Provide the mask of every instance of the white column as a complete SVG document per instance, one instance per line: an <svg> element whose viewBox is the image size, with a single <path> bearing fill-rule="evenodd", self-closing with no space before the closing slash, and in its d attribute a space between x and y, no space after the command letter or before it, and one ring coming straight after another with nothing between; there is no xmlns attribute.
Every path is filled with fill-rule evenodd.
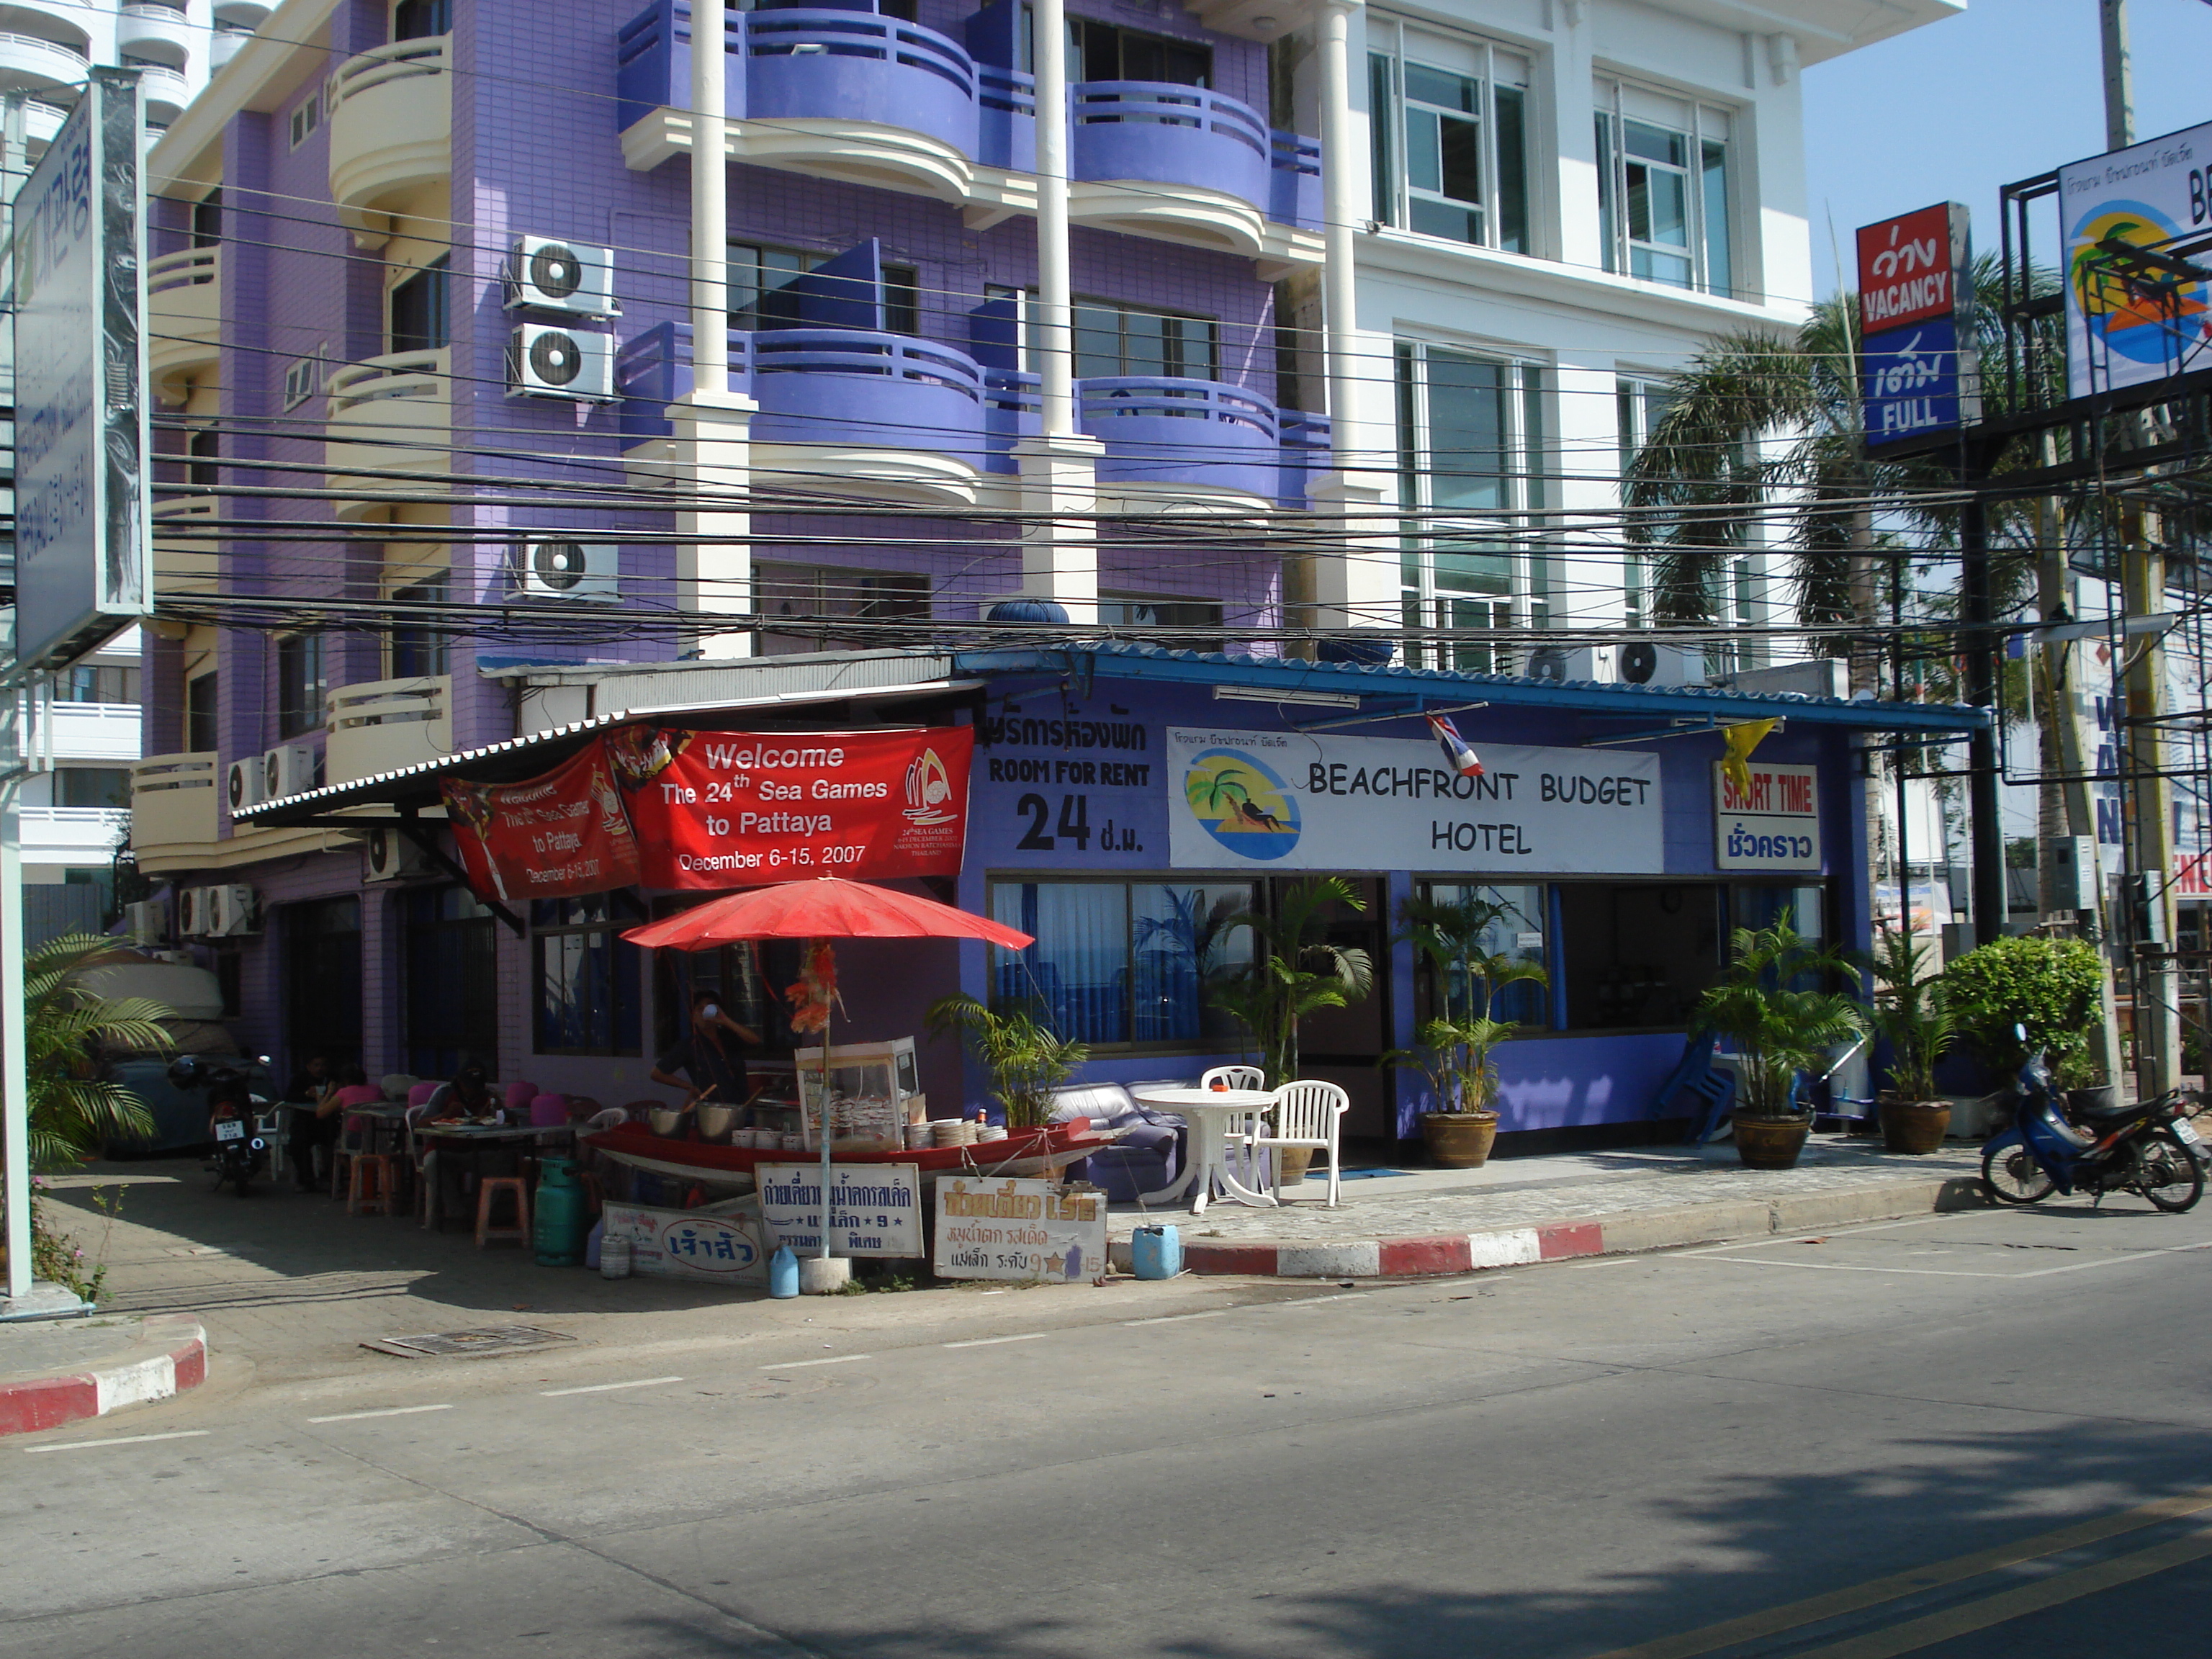
<svg viewBox="0 0 2212 1659"><path fill-rule="evenodd" d="M1388 407L1388 398L1370 398L1370 388L1387 388L1390 374L1389 341L1365 337L1358 326L1355 229L1368 218L1370 204L1359 178L1364 139L1351 94L1352 0L1324 0L1316 26L1324 226L1324 260L1322 282L1325 359L1334 471L1316 482L1311 491L1317 514L1341 515L1340 551L1304 556L1285 572L1286 623L1395 629L1400 623L1396 520L1389 508L1395 491L1388 446L1371 442L1367 410Z"/></svg>
<svg viewBox="0 0 2212 1659"><path fill-rule="evenodd" d="M1073 623L1097 621L1097 465L1103 444L1077 432L1072 322L1072 268L1068 212L1069 173L1065 15L1062 0L1034 0L1033 23L1036 120L1038 305L1036 366L1041 380L1041 435L1016 444L1022 513L1023 592L1062 605Z"/></svg>
<svg viewBox="0 0 2212 1659"><path fill-rule="evenodd" d="M1042 434L1048 439L1075 434L1068 205L1069 181L1066 32L1062 0L1033 0L1039 298L1039 343Z"/></svg>
<svg viewBox="0 0 2212 1659"><path fill-rule="evenodd" d="M728 366L726 10L720 0L694 0L692 37L692 391L667 410L673 427L672 485L681 493L677 554L677 605L686 611L746 615L752 610L750 518L745 507L750 489L750 421L757 406L750 397L730 391ZM752 637L747 630L714 631L704 627L686 636L685 644L710 658L749 656Z"/></svg>
<svg viewBox="0 0 2212 1659"><path fill-rule="evenodd" d="M1626 598L1618 530L1620 495L1616 364L1611 353L1561 352L1556 366L1556 469L1547 483L1547 505L1558 510L1549 526L1556 528L1563 551L1555 563L1559 580L1551 597L1553 626L1574 629L1619 626L1625 621Z"/></svg>

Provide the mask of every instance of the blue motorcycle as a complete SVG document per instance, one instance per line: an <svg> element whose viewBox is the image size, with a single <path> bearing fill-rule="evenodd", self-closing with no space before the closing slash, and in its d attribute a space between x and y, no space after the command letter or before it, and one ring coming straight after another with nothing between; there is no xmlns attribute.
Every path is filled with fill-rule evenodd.
<svg viewBox="0 0 2212 1659"><path fill-rule="evenodd" d="M2041 1055L2033 1055L2019 1073L2014 1123L1991 1139L1985 1147L1981 1175L1985 1191L2000 1204L2026 1205L2038 1202L2054 1193L2093 1194L2099 1202L2108 1191L2133 1191L2162 1211L2181 1213L2195 1206L2203 1192L2204 1173L2197 1154L2204 1139L2185 1112L2185 1099L2179 1093L2085 1115L2081 1126L2069 1121L2053 1104L2049 1072Z"/></svg>

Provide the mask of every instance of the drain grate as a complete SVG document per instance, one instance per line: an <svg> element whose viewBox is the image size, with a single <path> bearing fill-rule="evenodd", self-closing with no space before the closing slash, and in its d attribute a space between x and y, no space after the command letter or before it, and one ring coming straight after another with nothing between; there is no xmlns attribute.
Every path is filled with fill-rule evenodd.
<svg viewBox="0 0 2212 1659"><path fill-rule="evenodd" d="M566 1334L526 1325L501 1325L447 1333L392 1336L362 1344L365 1348L400 1357L422 1358L488 1357L574 1343L578 1339Z"/></svg>

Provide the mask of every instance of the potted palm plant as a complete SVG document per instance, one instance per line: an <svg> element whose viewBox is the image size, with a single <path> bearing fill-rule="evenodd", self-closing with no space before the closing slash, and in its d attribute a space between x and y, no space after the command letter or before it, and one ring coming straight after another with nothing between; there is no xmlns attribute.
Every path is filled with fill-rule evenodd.
<svg viewBox="0 0 2212 1659"><path fill-rule="evenodd" d="M1304 1016L1322 1008L1344 1006L1370 994L1374 969L1367 951L1336 944L1328 938L1328 915L1336 905L1363 912L1366 906L1355 884L1346 878L1331 876L1302 880L1281 889L1270 915L1249 909L1224 919L1221 932L1248 927L1253 931L1253 954L1249 963L1224 977L1212 998L1213 1004L1236 1018L1249 1031L1269 1087L1279 1087L1298 1076L1298 1024ZM1285 1183L1303 1179L1305 1158L1291 1156L1305 1149L1279 1148Z"/></svg>
<svg viewBox="0 0 2212 1659"><path fill-rule="evenodd" d="M1003 1108L1008 1129L1042 1127L1049 1116L1053 1094L1089 1056L1087 1046L1063 1039L1037 1020L1030 1008L1019 1005L994 1009L963 993L941 998L926 1009L926 1028L932 1036L956 1032L991 1073L994 1097Z"/></svg>
<svg viewBox="0 0 2212 1659"><path fill-rule="evenodd" d="M1765 929L1736 928L1731 937L1731 962L1718 981L1701 996L1694 1014L1698 1030L1715 1034L1731 1043L1740 1064L1740 1092L1733 1115L1735 1143L1741 1163L1748 1168L1780 1170L1794 1167L1812 1126L1812 1104L1797 1100L1797 1074L1821 1064L1831 1047L1861 1036L1866 1025L1863 1012L1849 997L1826 988L1850 969L1841 953L1806 941L1784 920Z"/></svg>
<svg viewBox="0 0 2212 1659"><path fill-rule="evenodd" d="M1422 1134L1432 1162L1443 1168L1476 1168L1486 1163L1496 1139L1498 1119L1493 1106L1498 1079L1491 1058L1497 1045L1516 1034L1519 1024L1493 1018L1496 996L1508 984L1549 982L1540 963L1485 949L1488 933L1511 908L1468 895L1454 901L1411 896L1400 906L1401 936L1409 940L1433 972L1439 1011L1421 1025L1415 1050L1390 1050L1376 1062L1384 1066L1411 1064L1429 1079L1434 1109L1421 1114Z"/></svg>
<svg viewBox="0 0 2212 1659"><path fill-rule="evenodd" d="M1905 929L1885 927L1874 960L1876 979L1875 1026L1890 1047L1890 1087L1877 1097L1885 1147L1894 1153L1923 1154L1940 1150L1950 1124L1951 1104L1937 1094L1934 1073L1937 1062L1955 1040L1958 1024L1940 974L1925 973L1929 949Z"/></svg>

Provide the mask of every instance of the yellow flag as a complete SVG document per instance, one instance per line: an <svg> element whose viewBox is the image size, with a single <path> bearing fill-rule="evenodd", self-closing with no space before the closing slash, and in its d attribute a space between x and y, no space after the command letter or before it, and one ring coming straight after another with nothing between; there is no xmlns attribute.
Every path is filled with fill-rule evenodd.
<svg viewBox="0 0 2212 1659"><path fill-rule="evenodd" d="M1729 726L1723 728L1726 750L1721 764L1725 776L1735 786L1740 797L1748 799L1752 786L1747 760L1755 748L1779 723L1776 718Z"/></svg>

